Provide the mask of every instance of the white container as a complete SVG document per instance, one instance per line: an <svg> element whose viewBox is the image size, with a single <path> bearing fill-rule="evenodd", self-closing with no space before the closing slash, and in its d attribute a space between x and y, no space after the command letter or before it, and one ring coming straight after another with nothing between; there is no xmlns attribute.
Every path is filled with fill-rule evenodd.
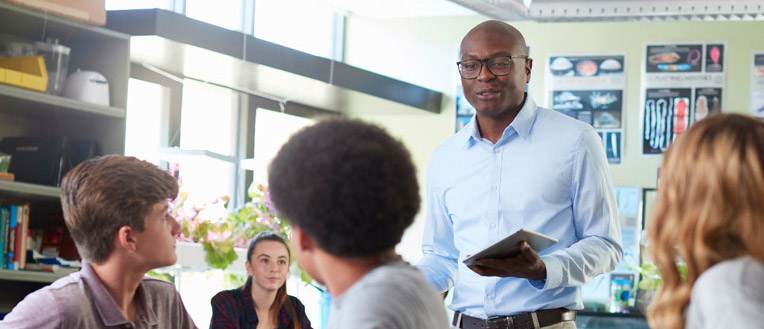
<svg viewBox="0 0 764 329"><path fill-rule="evenodd" d="M78 70L67 77L63 96L69 98L81 101L100 105L109 106L110 104L108 80L101 74L95 71L88 71Z"/></svg>

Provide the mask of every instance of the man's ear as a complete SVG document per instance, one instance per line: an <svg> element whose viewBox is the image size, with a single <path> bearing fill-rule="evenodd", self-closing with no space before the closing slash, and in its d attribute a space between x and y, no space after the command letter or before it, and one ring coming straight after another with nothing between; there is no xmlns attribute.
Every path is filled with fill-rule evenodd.
<svg viewBox="0 0 764 329"><path fill-rule="evenodd" d="M532 58L528 58L526 61L525 65L526 77L526 84L530 82L532 67L533 63L533 59Z"/></svg>
<svg viewBox="0 0 764 329"><path fill-rule="evenodd" d="M293 240L293 248L294 248L301 252L311 251L311 250L315 249L315 241L309 236L302 231L299 227L293 226L292 229L293 237L292 242Z"/></svg>
<svg viewBox="0 0 764 329"><path fill-rule="evenodd" d="M136 242L135 231L129 226L123 226L119 228L117 233L116 242L117 246L126 249L133 251L136 251L137 247Z"/></svg>

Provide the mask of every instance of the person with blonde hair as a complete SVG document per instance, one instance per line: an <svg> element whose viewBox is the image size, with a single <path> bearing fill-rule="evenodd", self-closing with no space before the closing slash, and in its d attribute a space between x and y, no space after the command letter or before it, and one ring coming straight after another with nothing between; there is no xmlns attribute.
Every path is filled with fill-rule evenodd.
<svg viewBox="0 0 764 329"><path fill-rule="evenodd" d="M735 114L720 114L697 122L671 146L665 155L654 213L649 228L650 254L659 269L664 282L648 312L648 318L651 328L664 329L695 328L761 328L764 322L764 219L764 122L753 118ZM683 261L687 266L686 275L680 274L676 261Z"/></svg>

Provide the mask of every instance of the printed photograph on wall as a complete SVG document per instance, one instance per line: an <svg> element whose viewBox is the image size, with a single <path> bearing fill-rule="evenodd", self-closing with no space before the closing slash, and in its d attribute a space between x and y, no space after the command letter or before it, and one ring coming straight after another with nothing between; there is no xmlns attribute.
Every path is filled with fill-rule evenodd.
<svg viewBox="0 0 764 329"><path fill-rule="evenodd" d="M751 115L758 117L764 117L764 52L754 52L753 57L751 75L751 86L750 107Z"/></svg>
<svg viewBox="0 0 764 329"><path fill-rule="evenodd" d="M624 122L623 109L625 103L624 99L625 79L625 56L621 54L553 54L548 56L546 75L546 88L548 107L563 114L592 125L600 136L607 152L609 164L620 164L622 160L621 155Z"/></svg>
<svg viewBox="0 0 764 329"><path fill-rule="evenodd" d="M695 96L694 109L692 113L692 123L696 122L714 114L721 113L722 95L722 88L699 88L695 90Z"/></svg>
<svg viewBox="0 0 764 329"><path fill-rule="evenodd" d="M555 90L553 93L553 99L552 109L556 110L569 116L591 124L595 128L621 128L622 90Z"/></svg>
<svg viewBox="0 0 764 329"><path fill-rule="evenodd" d="M623 74L623 56L551 56L549 64L550 73L555 76L566 76L587 77L614 74Z"/></svg>
<svg viewBox="0 0 764 329"><path fill-rule="evenodd" d="M458 131L468 124L472 117L476 113L474 107L468 102L464 96L462 87L460 84L456 89L456 95L455 99L456 103L456 124L455 131Z"/></svg>
<svg viewBox="0 0 764 329"><path fill-rule="evenodd" d="M706 51L705 72L722 72L723 68L724 44L706 44Z"/></svg>
<svg viewBox="0 0 764 329"><path fill-rule="evenodd" d="M703 44L669 44L667 45L653 45L647 46L646 55L646 72L676 73L691 72L702 72Z"/></svg>
<svg viewBox="0 0 764 329"><path fill-rule="evenodd" d="M659 154L665 152L673 141L682 133L687 129L690 123L690 110L691 106L690 102L692 90L688 88L684 89L646 89L646 93L643 123L644 127L643 146L643 154Z"/></svg>
<svg viewBox="0 0 764 329"><path fill-rule="evenodd" d="M696 122L716 113L722 112L724 108L724 90L726 83L725 51L726 43L722 41L715 42L688 42L665 44L645 44L644 69L642 73L642 99L641 124L643 140L642 155L661 155L677 137Z"/></svg>
<svg viewBox="0 0 764 329"><path fill-rule="evenodd" d="M603 130L597 132L601 139L605 150L607 158L609 163L614 164L620 164L622 156L621 148L622 142L621 140L622 136L622 132L619 130L611 131Z"/></svg>

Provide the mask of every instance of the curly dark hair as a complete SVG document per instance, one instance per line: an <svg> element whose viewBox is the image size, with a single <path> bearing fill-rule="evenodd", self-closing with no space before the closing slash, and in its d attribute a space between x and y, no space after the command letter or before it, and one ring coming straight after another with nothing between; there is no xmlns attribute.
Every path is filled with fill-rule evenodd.
<svg viewBox="0 0 764 329"><path fill-rule="evenodd" d="M402 143L392 137L380 127L357 120L345 119L330 119L302 129L294 135L283 145L269 167L269 186L272 200L275 206L284 217L314 239L320 248L336 256L347 257L372 256L392 249L400 241L405 230L412 222L419 209L420 199L415 169L408 151Z"/></svg>

